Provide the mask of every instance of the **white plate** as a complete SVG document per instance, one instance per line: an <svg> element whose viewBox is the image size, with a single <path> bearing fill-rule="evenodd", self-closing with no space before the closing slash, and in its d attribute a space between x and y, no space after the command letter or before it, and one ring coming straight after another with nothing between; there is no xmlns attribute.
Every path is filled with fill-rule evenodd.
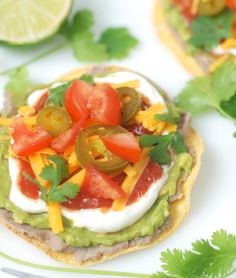
<svg viewBox="0 0 236 278"><path fill-rule="evenodd" d="M236 193L236 169L235 165L236 151L236 141L232 136L235 126L229 121L214 112L200 117L193 121L193 125L202 136L205 143L205 148L200 175L193 189L190 212L181 226L171 237L155 247L122 256L104 263L91 269L125 271L145 273L152 273L159 269L160 263L160 253L168 248L188 248L195 239L209 237L213 231L221 228L226 229L230 232L236 233L236 223L235 219L236 203L235 199ZM76 3L75 9L90 8L95 14L97 24L95 30L98 34L108 26L128 26L133 34L140 40L140 44L132 53L129 58L121 62L111 61L112 64L123 65L134 69L148 76L167 90L170 96L175 96L184 85L190 76L175 59L171 52L160 43L156 35L153 23L153 0L81 0ZM39 83L51 81L67 71L81 65L73 57L70 50L66 49L48 57L29 67L32 79ZM33 262L55 266L62 266L34 247L15 236L4 228L0 226L0 250L16 257ZM32 56L36 55L39 51L27 51L0 47L0 71L27 60ZM56 273L33 269L21 266L0 258L0 265L11 267L51 277L85 277L85 275L74 274ZM0 83L2 88L6 79L0 77ZM0 277L5 278L11 276L0 273ZM50 42L49 45L42 48L42 49L54 45Z"/></svg>

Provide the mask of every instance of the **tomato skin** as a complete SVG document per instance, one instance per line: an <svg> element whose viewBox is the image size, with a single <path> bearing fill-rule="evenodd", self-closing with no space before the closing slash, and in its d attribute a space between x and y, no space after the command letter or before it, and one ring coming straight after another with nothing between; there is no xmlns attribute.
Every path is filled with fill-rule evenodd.
<svg viewBox="0 0 236 278"><path fill-rule="evenodd" d="M194 0L173 0L173 3L180 7L181 11L186 18L187 20L191 21L197 16L195 13L195 15L191 13L191 9L193 1Z"/></svg>
<svg viewBox="0 0 236 278"><path fill-rule="evenodd" d="M84 180L81 188L82 192L88 196L99 198L110 199L114 200L117 199L124 198L126 195L119 185L114 182L110 177L98 170L93 166L89 165L86 170L86 172Z"/></svg>
<svg viewBox="0 0 236 278"><path fill-rule="evenodd" d="M107 137L102 137L102 139L106 147L109 151L127 161L134 163L139 161L141 156L141 149L136 138L133 134L134 133L120 133L118 134L114 134Z"/></svg>
<svg viewBox="0 0 236 278"><path fill-rule="evenodd" d="M99 84L94 87L94 89L93 93L89 99L88 103L88 107L90 110L90 115L91 119L98 123L106 124L111 125L119 125L121 120L121 106L118 94L119 93L108 84Z"/></svg>
<svg viewBox="0 0 236 278"><path fill-rule="evenodd" d="M139 179L132 192L129 196L127 203L127 205L130 205L136 201L145 194L152 184L152 183L161 178L162 174L163 174L163 170L160 165L151 161L149 161L149 162L143 173Z"/></svg>
<svg viewBox="0 0 236 278"><path fill-rule="evenodd" d="M83 128L86 122L86 119L83 119L79 121L81 122L76 123L73 127L61 134L59 136L52 140L51 144L51 148L56 152L60 154L64 153L67 147L75 143L76 138L81 129Z"/></svg>
<svg viewBox="0 0 236 278"><path fill-rule="evenodd" d="M27 197L35 200L39 199L39 194L40 190L39 190L38 186L31 182L26 178L23 175L24 171L25 172L33 178L35 178L35 176L31 167L29 163L28 163L23 160L19 160L20 172L20 174L18 180L18 184L20 189L22 193L23 194Z"/></svg>
<svg viewBox="0 0 236 278"><path fill-rule="evenodd" d="M226 5L230 8L234 10L236 10L236 1L234 0L227 0Z"/></svg>
<svg viewBox="0 0 236 278"><path fill-rule="evenodd" d="M88 118L89 116L89 110L87 107L88 98L89 98L92 92L93 88L93 87L85 82L85 81L77 79L72 84L67 90L65 94L65 107L67 111L75 122L79 121L83 118Z"/></svg>
<svg viewBox="0 0 236 278"><path fill-rule="evenodd" d="M75 197L76 198L71 199L64 203L62 203L62 206L73 210L86 209L92 209L105 207L109 208L112 206L113 200L109 199L99 198L89 196L81 192Z"/></svg>
<svg viewBox="0 0 236 278"><path fill-rule="evenodd" d="M12 125L13 130L11 135L14 140L14 142L11 146L16 155L21 157L26 156L33 153L38 151L44 148L49 147L52 140L53 139L51 135L40 126L35 129L34 131L29 129L25 123L24 123L22 118L17 118Z"/></svg>

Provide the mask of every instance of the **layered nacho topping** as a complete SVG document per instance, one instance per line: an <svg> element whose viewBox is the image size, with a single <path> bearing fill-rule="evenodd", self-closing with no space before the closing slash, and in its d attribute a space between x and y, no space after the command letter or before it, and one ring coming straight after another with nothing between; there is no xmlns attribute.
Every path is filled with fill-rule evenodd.
<svg viewBox="0 0 236 278"><path fill-rule="evenodd" d="M33 92L28 99L28 104L19 108L17 117L11 118L0 118L0 124L6 126L11 139L7 155L8 161L6 176L9 170L9 184L1 184L9 194L0 194L0 207L12 211L15 222L28 224L41 229L49 228L70 245L81 247L101 244L110 245L114 243L150 235L165 222L169 214L169 199L177 193L179 179L187 176L192 164L192 157L184 141L184 136L179 130L183 118L179 110L163 97L155 87L140 75L126 71L110 72L107 76L97 77L87 74L75 79L55 84L47 88ZM106 233L106 238L98 237L99 233ZM114 233L112 238L107 233Z"/></svg>
<svg viewBox="0 0 236 278"><path fill-rule="evenodd" d="M186 50L190 55L197 56L203 52L208 53L214 62L211 64L210 71L213 72L219 65L232 56L235 56L236 50L236 34L235 30L236 23L235 19L236 3L234 0L169 0L164 2L165 8L165 14L168 21L174 30L176 30L181 39L186 45L187 49Z"/></svg>

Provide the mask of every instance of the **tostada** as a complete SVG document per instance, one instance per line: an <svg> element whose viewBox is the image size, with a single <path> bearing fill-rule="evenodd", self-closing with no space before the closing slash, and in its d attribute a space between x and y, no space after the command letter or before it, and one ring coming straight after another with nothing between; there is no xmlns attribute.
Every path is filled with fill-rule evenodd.
<svg viewBox="0 0 236 278"><path fill-rule="evenodd" d="M236 0L157 0L155 8L155 24L159 34L164 43L169 46L181 63L192 73L197 76L213 71L227 59L236 55L236 23L235 18L236 4Z"/></svg>
<svg viewBox="0 0 236 278"><path fill-rule="evenodd" d="M125 68L117 67L90 67L76 70L64 76L55 82L31 93L27 104L19 108L16 116L0 119L1 126L0 199L0 222L21 237L44 251L50 256L64 263L80 265L95 264L119 255L151 246L161 241L173 232L182 221L189 208L191 188L198 174L203 147L201 139L191 127L189 115L175 107L166 94L151 81L139 74Z"/></svg>

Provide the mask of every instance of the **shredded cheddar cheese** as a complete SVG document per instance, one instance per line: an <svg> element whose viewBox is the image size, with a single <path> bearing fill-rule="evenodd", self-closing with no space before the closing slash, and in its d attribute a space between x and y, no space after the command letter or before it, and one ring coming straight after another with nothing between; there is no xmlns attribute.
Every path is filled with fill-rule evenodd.
<svg viewBox="0 0 236 278"><path fill-rule="evenodd" d="M45 162L43 158L40 153L35 153L30 155L29 154L28 158L32 169L37 179L40 183L41 184L45 187L49 187L49 182L41 178L40 175L42 171L45 166Z"/></svg>
<svg viewBox="0 0 236 278"><path fill-rule="evenodd" d="M191 8L191 14L194 15L198 13L198 8L201 0L193 0Z"/></svg>
<svg viewBox="0 0 236 278"><path fill-rule="evenodd" d="M137 175L137 171L133 168L135 167L132 167L129 163L124 169L125 174L131 178Z"/></svg>
<svg viewBox="0 0 236 278"><path fill-rule="evenodd" d="M222 43L221 42L221 47L224 49L228 49L236 47L236 38L230 38L226 40Z"/></svg>
<svg viewBox="0 0 236 278"><path fill-rule="evenodd" d="M59 204L55 202L49 202L48 205L48 211L49 223L52 230L52 232L56 234L64 231L64 229L62 219L61 208Z"/></svg>
<svg viewBox="0 0 236 278"><path fill-rule="evenodd" d="M24 105L26 106L21 106L18 110L18 114L24 117L34 116L32 115L34 115L36 111L35 108L31 107L32 106Z"/></svg>
<svg viewBox="0 0 236 278"><path fill-rule="evenodd" d="M227 54L225 55L224 55L219 58L211 65L210 69L210 73L216 72L214 71L221 66L230 56L231 55Z"/></svg>
<svg viewBox="0 0 236 278"><path fill-rule="evenodd" d="M121 87L129 87L135 89L139 87L140 87L140 81L138 80L131 80L126 82L115 84L110 84L112 88L116 88L114 89Z"/></svg>
<svg viewBox="0 0 236 278"><path fill-rule="evenodd" d="M138 174L132 177L127 176L123 182L121 186L121 187L127 195L126 198L116 200L113 202L112 209L117 211L125 208L129 195L131 194L136 184L146 167L149 161L149 153L150 149L148 148L144 148L142 151L141 157L140 161L132 165L134 169Z"/></svg>
<svg viewBox="0 0 236 278"><path fill-rule="evenodd" d="M144 111L139 111L136 116L135 118L138 123L142 123L145 128L149 130L158 134L160 134L163 130L165 126L165 122L157 120L153 117L157 114L161 114L165 112L165 105L161 103L159 103L152 106L146 110Z"/></svg>

